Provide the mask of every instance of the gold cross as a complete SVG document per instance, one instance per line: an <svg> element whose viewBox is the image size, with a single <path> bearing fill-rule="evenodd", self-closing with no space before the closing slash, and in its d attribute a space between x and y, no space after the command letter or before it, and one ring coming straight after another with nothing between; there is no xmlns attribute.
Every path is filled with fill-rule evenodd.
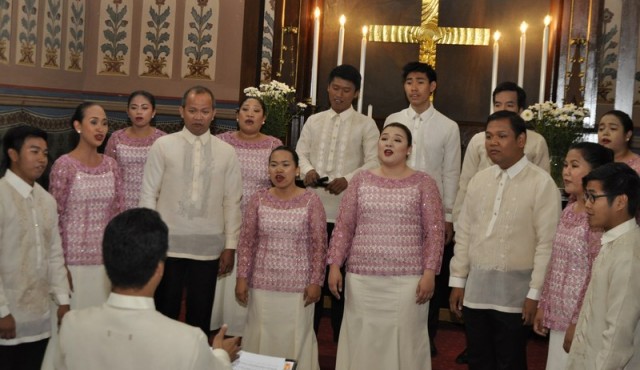
<svg viewBox="0 0 640 370"><path fill-rule="evenodd" d="M374 25L368 26L369 32L367 40L377 42L406 43L420 43L419 58L420 62L428 63L435 68L436 56L436 45L440 44L455 45L488 45L490 38L490 30L485 28L472 28L438 27L439 5L439 0L422 0L421 24L419 26L397 25Z"/></svg>

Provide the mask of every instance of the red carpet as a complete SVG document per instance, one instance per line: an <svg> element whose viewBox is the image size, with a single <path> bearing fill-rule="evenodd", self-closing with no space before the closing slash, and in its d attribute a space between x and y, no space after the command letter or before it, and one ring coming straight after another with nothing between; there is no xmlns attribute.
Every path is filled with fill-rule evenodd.
<svg viewBox="0 0 640 370"><path fill-rule="evenodd" d="M468 370L467 365L460 365L455 363L455 357L465 348L465 339L462 327L452 323L441 322L436 339L436 345L438 350L438 354L432 358L432 370ZM337 343L333 343L331 326L328 317L322 317L318 335L319 349L319 359L321 370L334 370L336 357ZM547 353L547 343L545 339L534 335L529 341L527 350L528 364L528 370L542 370L545 368Z"/></svg>

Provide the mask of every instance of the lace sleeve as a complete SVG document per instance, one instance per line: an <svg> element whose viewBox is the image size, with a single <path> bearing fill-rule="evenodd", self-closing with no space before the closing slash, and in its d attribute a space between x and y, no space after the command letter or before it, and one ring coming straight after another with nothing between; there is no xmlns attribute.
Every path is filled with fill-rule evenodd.
<svg viewBox="0 0 640 370"><path fill-rule="evenodd" d="M251 197L245 209L243 216L243 220L240 232L237 250L238 261L237 264L237 278L249 278L252 273L254 263L253 258L258 241L258 229L259 225L258 214L259 204L260 206L261 190Z"/></svg>
<svg viewBox="0 0 640 370"><path fill-rule="evenodd" d="M338 214L332 236L330 242L327 264L335 264L342 266L348 257L358 220L358 190L362 178L361 174L357 174L349 184L341 201Z"/></svg>
<svg viewBox="0 0 640 370"><path fill-rule="evenodd" d="M308 220L311 244L310 247L310 276L309 280L310 284L316 284L322 286L324 281L327 252L327 239L326 216L322 202L315 193L311 193L312 195L309 205Z"/></svg>
<svg viewBox="0 0 640 370"><path fill-rule="evenodd" d="M441 264L444 245L444 211L440 195L435 181L431 177L426 177L426 179L421 185L421 219L423 230L423 268L433 270L439 275Z"/></svg>

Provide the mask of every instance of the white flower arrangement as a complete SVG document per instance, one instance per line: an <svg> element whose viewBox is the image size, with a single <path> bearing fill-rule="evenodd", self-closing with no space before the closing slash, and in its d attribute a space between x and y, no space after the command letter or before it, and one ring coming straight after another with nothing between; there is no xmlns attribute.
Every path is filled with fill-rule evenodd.
<svg viewBox="0 0 640 370"><path fill-rule="evenodd" d="M246 96L259 98L264 102L267 109L267 122L263 130L265 134L269 134L278 137L282 139L286 138L291 122L293 118L302 115L307 107L307 105L301 102L295 103L295 88L291 87L284 83L273 80L268 83L260 84L259 88L253 87L246 87L243 91Z"/></svg>
<svg viewBox="0 0 640 370"><path fill-rule="evenodd" d="M589 114L589 109L573 104L566 104L561 107L555 102L548 101L543 103L537 103L530 106L521 113L521 117L527 122L531 124L536 131L544 137L547 142L551 159L551 172L558 185L562 187L562 163L570 145L575 142L579 141L583 136L584 132L584 120Z"/></svg>

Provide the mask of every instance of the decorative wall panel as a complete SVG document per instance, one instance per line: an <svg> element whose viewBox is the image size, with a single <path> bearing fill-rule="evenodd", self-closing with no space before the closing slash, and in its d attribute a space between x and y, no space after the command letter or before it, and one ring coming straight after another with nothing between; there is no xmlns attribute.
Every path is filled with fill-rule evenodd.
<svg viewBox="0 0 640 370"><path fill-rule="evenodd" d="M61 59L62 27L62 0L46 0L44 11L44 33L41 46L44 53L41 62L41 66L47 68L60 69Z"/></svg>
<svg viewBox="0 0 640 370"><path fill-rule="evenodd" d="M79 72L83 70L83 60L85 40L85 0L71 0L67 2L66 21L66 44L65 65L65 69L69 71L75 71Z"/></svg>
<svg viewBox="0 0 640 370"><path fill-rule="evenodd" d="M18 49L15 56L16 60L16 64L31 66L35 66L35 62L37 47L37 30L38 8L37 0L23 0L21 1L17 1L16 5L18 6L18 21L16 34L17 40L16 44Z"/></svg>
<svg viewBox="0 0 640 370"><path fill-rule="evenodd" d="M146 77L171 78L172 65L172 51L174 50L175 18L176 4L175 0L144 0L143 4L142 29L140 33L140 43L142 51L140 54L139 66L140 76Z"/></svg>
<svg viewBox="0 0 640 370"><path fill-rule="evenodd" d="M198 0L196 1L188 1L185 6L184 33L182 55L181 74L183 78L192 79L211 80L215 80L215 67L217 55L217 44L219 20L219 0Z"/></svg>
<svg viewBox="0 0 640 370"><path fill-rule="evenodd" d="M100 22L98 58L97 69L97 73L101 75L114 75L129 76L130 67L131 23L133 8L133 0L102 0L100 10Z"/></svg>
<svg viewBox="0 0 640 370"><path fill-rule="evenodd" d="M265 0L264 13L263 30L262 49L261 62L260 79L261 83L268 83L272 78L274 40L275 18L275 0Z"/></svg>
<svg viewBox="0 0 640 370"><path fill-rule="evenodd" d="M12 0L0 0L0 63L7 64L9 60L9 54L11 39L11 12Z"/></svg>

